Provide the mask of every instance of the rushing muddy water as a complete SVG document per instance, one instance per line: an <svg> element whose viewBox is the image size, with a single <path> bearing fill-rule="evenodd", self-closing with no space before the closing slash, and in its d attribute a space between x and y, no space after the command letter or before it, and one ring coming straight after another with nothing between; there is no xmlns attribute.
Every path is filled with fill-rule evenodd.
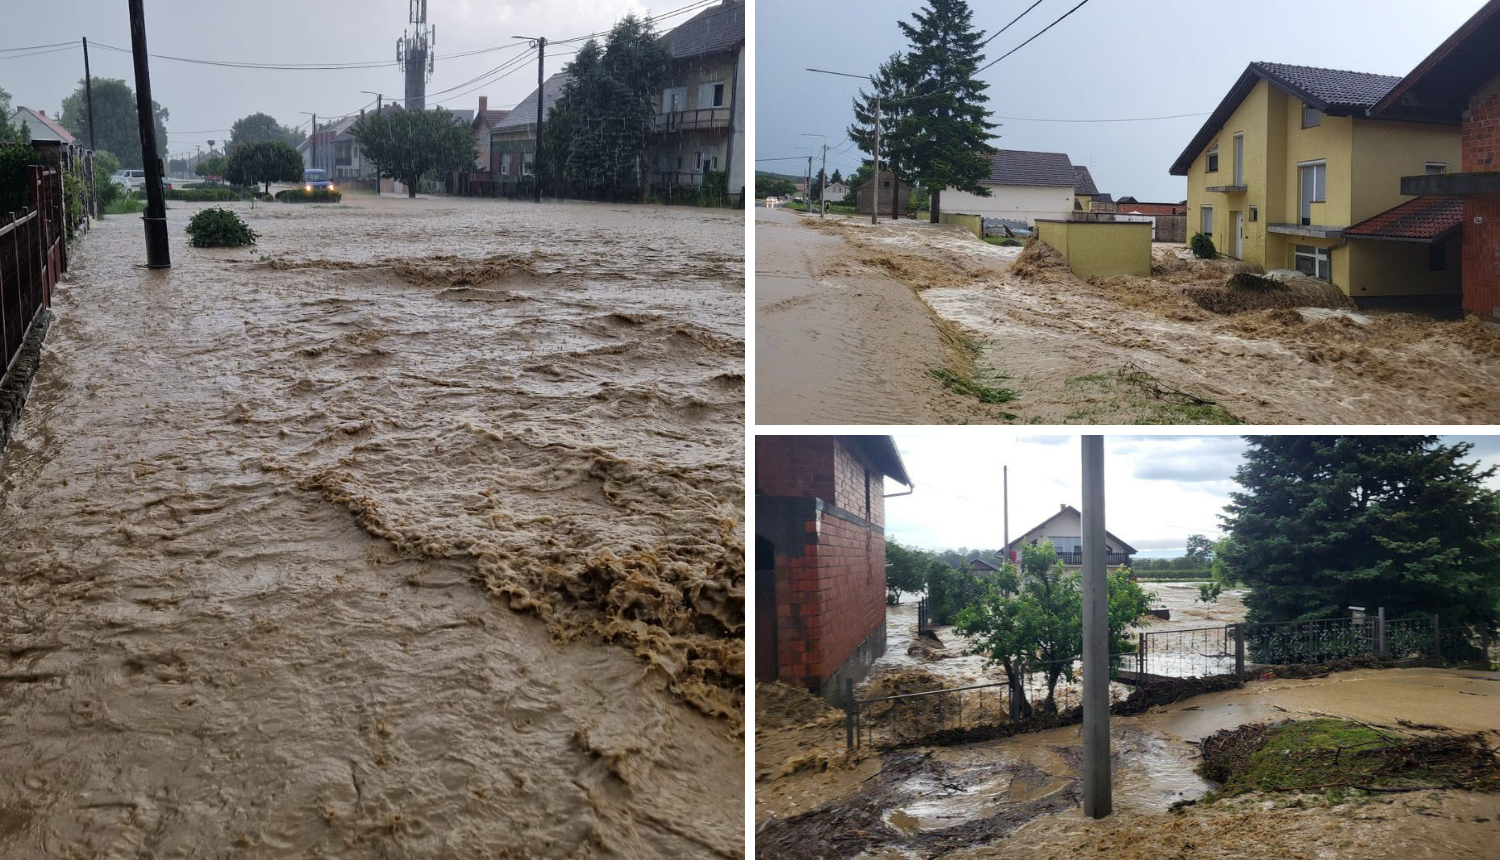
<svg viewBox="0 0 1500 860"><path fill-rule="evenodd" d="M85 238L61 290L40 374L0 475L0 855L11 857L381 856L739 856L743 813L743 217L735 212L350 197L341 207L234 206L263 237L255 250L198 251L181 241L192 204L169 211L174 269L142 270L140 220L112 217Z"/></svg>

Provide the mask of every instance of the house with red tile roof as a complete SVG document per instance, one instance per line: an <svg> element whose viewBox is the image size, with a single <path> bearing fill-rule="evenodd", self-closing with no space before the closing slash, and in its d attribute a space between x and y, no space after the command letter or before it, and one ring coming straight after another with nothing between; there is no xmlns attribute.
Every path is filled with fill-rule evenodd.
<svg viewBox="0 0 1500 860"><path fill-rule="evenodd" d="M1401 193L1424 195L1422 211L1409 213L1399 225L1382 225L1376 229L1427 234L1449 224L1454 231L1462 230L1461 281L1463 310L1491 319L1500 319L1500 48L1500 0L1490 0L1392 89L1373 107L1376 117L1432 122L1460 129L1461 155L1454 171L1453 163L1400 178Z"/></svg>
<svg viewBox="0 0 1500 860"><path fill-rule="evenodd" d="M44 141L51 140L69 144L75 143L74 137L55 119L46 115L44 110L18 106L8 119L9 126L19 129L24 125L28 130L33 141Z"/></svg>

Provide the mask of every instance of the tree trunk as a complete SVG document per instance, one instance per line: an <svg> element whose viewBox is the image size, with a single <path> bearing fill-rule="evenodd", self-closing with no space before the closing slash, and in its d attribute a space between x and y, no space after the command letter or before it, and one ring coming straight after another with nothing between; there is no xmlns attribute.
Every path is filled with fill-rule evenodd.
<svg viewBox="0 0 1500 860"><path fill-rule="evenodd" d="M930 223L935 224L939 223L940 215L940 199L941 189L935 189L930 192L929 200L930 218Z"/></svg>

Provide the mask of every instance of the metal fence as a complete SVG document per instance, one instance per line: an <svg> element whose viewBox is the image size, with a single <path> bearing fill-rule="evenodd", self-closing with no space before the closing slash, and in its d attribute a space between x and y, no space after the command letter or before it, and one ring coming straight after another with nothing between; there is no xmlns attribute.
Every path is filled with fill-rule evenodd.
<svg viewBox="0 0 1500 860"><path fill-rule="evenodd" d="M878 742L888 744L915 740L946 729L968 729L1070 710L1082 705L1082 669L1080 657L1066 660L1030 663L1014 684L1004 680L955 688L895 694L861 700L854 697L851 689L846 699L847 744L850 748ZM1114 682L1110 686L1110 703L1121 701L1129 694L1126 686ZM1112 667L1126 666L1135 655L1115 654L1110 657Z"/></svg>
<svg viewBox="0 0 1500 860"><path fill-rule="evenodd" d="M4 370L8 372L24 341L27 331L40 310L50 306L51 293L64 268L66 226L60 170L47 166L26 167L29 205L19 212L0 215L0 353L4 358Z"/></svg>
<svg viewBox="0 0 1500 860"><path fill-rule="evenodd" d="M1437 615L1386 621L1383 609L1373 615L1297 622L1227 624L1223 626L1139 633L1135 652L1110 654L1111 702L1123 699L1132 684L1241 674L1279 665L1322 664L1359 657L1379 656L1405 664L1488 665L1489 641L1484 632L1466 627L1442 627ZM968 729L1031 717L1038 713L1061 712L1081 704L1081 659L1028 663L1022 677L955 688L899 693L865 699L855 698L851 681L846 696L847 740L850 748L879 739L886 744L915 740L945 729ZM919 630L927 623L925 600L919 603Z"/></svg>

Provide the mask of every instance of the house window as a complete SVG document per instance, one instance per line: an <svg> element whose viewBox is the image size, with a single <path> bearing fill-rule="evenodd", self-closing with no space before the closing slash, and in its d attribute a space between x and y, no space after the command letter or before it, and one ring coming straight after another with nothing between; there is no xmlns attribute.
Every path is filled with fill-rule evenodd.
<svg viewBox="0 0 1500 860"><path fill-rule="evenodd" d="M721 82L701 83L698 105L699 109L723 107L724 103L725 85Z"/></svg>
<svg viewBox="0 0 1500 860"><path fill-rule="evenodd" d="M1258 222L1258 206L1251 205L1249 208L1248 220L1251 222Z"/></svg>
<svg viewBox="0 0 1500 860"><path fill-rule="evenodd" d="M1425 163L1425 173L1429 175L1439 175L1445 173L1446 169L1446 164L1442 162L1429 162Z"/></svg>
<svg viewBox="0 0 1500 860"><path fill-rule="evenodd" d="M661 112L666 113L675 113L686 109L686 87L675 87L663 89Z"/></svg>
<svg viewBox="0 0 1500 860"><path fill-rule="evenodd" d="M1428 265L1429 271L1439 272L1446 270L1446 245L1442 242L1433 242L1429 247L1429 256Z"/></svg>
<svg viewBox="0 0 1500 860"><path fill-rule="evenodd" d="M1330 249L1304 245L1296 245L1295 250L1295 266L1296 270L1310 276L1327 281L1331 281L1331 270Z"/></svg>
<svg viewBox="0 0 1500 860"><path fill-rule="evenodd" d="M1316 162L1299 165L1300 200L1301 204L1300 216L1302 225L1311 225L1311 204L1326 202L1326 162Z"/></svg>
<svg viewBox="0 0 1500 860"><path fill-rule="evenodd" d="M510 160L507 154L503 154L500 160L500 175L510 175Z"/></svg>
<svg viewBox="0 0 1500 860"><path fill-rule="evenodd" d="M1206 161L1206 172L1210 173L1214 173L1218 171L1219 163L1219 156L1218 145L1216 144L1208 151Z"/></svg>
<svg viewBox="0 0 1500 860"><path fill-rule="evenodd" d="M1243 134L1236 134L1233 139L1234 145L1234 184L1241 187L1244 183L1244 138Z"/></svg>
<svg viewBox="0 0 1500 860"><path fill-rule="evenodd" d="M1077 554L1081 553L1081 537L1066 537L1050 536L1047 538L1053 545L1055 550L1061 555Z"/></svg>
<svg viewBox="0 0 1500 860"><path fill-rule="evenodd" d="M1201 208L1201 232L1206 235L1212 236L1213 232L1213 208L1210 206L1205 206Z"/></svg>
<svg viewBox="0 0 1500 860"><path fill-rule="evenodd" d="M530 176L533 172L533 153L528 152L522 154L522 176Z"/></svg>
<svg viewBox="0 0 1500 860"><path fill-rule="evenodd" d="M1302 128L1308 128L1320 126L1323 112L1309 105L1304 104L1303 109Z"/></svg>

